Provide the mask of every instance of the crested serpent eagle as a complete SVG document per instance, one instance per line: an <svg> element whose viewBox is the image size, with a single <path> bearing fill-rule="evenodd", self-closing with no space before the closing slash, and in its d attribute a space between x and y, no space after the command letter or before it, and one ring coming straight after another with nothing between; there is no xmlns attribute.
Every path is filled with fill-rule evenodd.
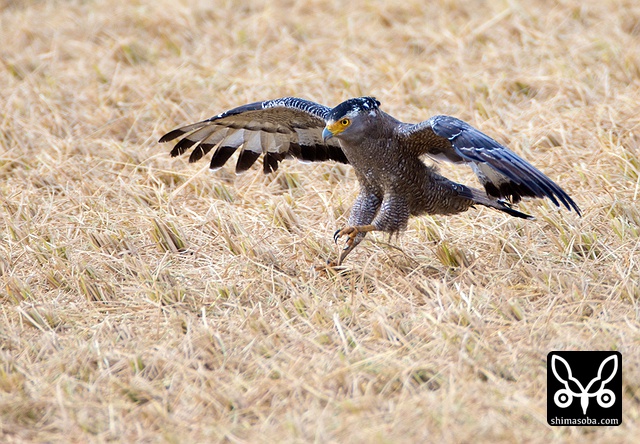
<svg viewBox="0 0 640 444"><path fill-rule="evenodd" d="M347 236L346 243L337 260L330 262L330 266L339 265L370 231L398 232L406 228L409 217L424 214L453 214L465 211L475 205L487 206L516 217L527 219L533 218L513 208L523 197L548 198L557 206L561 205L580 214L579 207L564 190L532 165L498 142L457 118L439 115L417 124L403 123L381 110L379 101L372 97L352 98L333 108L299 98L288 97L243 105L202 121L176 129L164 135L158 142L165 142L181 138L170 153L177 157L192 148L189 161L194 163L213 150L210 167L213 171L223 166L236 150L241 149L236 164L236 173L246 171L261 155L264 173L276 171L283 158L293 157L306 161L321 161L330 160L350 164L354 169L361 189L351 210L348 226L335 232L334 240ZM423 162L425 156L470 165L484 187L484 191L451 181Z"/></svg>

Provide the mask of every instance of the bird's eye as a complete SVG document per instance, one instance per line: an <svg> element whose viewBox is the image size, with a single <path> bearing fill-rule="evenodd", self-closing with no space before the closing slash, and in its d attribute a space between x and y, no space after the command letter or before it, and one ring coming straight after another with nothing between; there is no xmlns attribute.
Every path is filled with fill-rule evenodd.
<svg viewBox="0 0 640 444"><path fill-rule="evenodd" d="M349 125L350 124L350 120L346 118L345 118L340 121L340 124L345 127Z"/></svg>

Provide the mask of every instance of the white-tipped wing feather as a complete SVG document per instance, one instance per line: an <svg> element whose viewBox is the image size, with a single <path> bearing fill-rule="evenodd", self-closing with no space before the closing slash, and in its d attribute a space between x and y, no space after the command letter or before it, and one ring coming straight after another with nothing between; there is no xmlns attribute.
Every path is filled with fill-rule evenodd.
<svg viewBox="0 0 640 444"><path fill-rule="evenodd" d="M337 141L329 141L325 145L321 135L329 108L314 102L292 97L247 104L219 114L209 119L176 129L164 135L159 142L166 142L182 137L171 152L171 156L178 156L193 148L189 161L194 163L215 148L210 165L211 170L222 167L237 149L241 148L235 168L238 173L247 170L263 154L263 166L265 173L277 170L279 162L286 157L295 157L305 161L316 161L333 160L347 164L347 160Z"/></svg>

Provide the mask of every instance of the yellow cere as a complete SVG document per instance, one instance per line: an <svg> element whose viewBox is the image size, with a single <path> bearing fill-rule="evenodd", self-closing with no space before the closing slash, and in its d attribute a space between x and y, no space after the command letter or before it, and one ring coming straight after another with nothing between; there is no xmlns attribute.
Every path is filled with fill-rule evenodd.
<svg viewBox="0 0 640 444"><path fill-rule="evenodd" d="M336 121L328 124L327 129L332 132L331 133L335 135L340 133L346 129L350 124L351 122L349 118L343 118L341 119Z"/></svg>

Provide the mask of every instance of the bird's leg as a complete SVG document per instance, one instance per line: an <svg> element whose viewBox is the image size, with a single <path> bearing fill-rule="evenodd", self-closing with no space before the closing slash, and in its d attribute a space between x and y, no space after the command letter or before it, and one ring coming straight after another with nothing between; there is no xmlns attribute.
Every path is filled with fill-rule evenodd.
<svg viewBox="0 0 640 444"><path fill-rule="evenodd" d="M349 219L349 226L341 230L339 230L333 235L336 242L341 236L348 235L347 244L341 252L337 260L330 261L328 264L329 267L339 266L350 252L363 240L367 232L377 229L371 224L374 219L381 205L382 199L369 190L363 187L360 192L353 205Z"/></svg>
<svg viewBox="0 0 640 444"><path fill-rule="evenodd" d="M340 265L345 258L357 245L364 237L368 231L382 231L390 233L395 233L405 229L410 215L409 207L406 201L403 197L396 195L390 194L385 196L377 214L371 222L363 224L352 223L352 217L349 218L350 225L336 232L333 239L336 241L342 236L348 236L345 246L336 262L328 264L331 266Z"/></svg>

